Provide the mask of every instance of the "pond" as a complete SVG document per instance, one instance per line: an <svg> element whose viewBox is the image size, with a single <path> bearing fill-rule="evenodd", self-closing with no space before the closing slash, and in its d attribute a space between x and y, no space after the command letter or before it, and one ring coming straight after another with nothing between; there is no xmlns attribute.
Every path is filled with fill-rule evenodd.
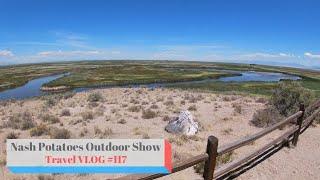
<svg viewBox="0 0 320 180"><path fill-rule="evenodd" d="M297 76L280 73L258 72L249 71L251 72L236 72L242 74L239 76L222 77L218 79L209 79L198 81L183 82L171 83L165 83L159 84L151 83L144 86L150 87L154 87L163 86L181 83L202 83L218 81L223 82L248 82L252 81L267 82L277 82L281 80L297 80L302 79ZM40 90L42 85L51 81L62 77L69 74L62 74L58 75L54 75L46 77L43 77L36 79L30 81L23 86L12 89L7 90L0 92L0 100L17 99L21 99L39 96L48 94L48 92L44 92ZM85 91L96 88L77 88L72 91L77 92L81 92ZM102 88L107 88L106 86ZM138 86L140 85L135 85ZM110 86L113 87L115 86Z"/></svg>

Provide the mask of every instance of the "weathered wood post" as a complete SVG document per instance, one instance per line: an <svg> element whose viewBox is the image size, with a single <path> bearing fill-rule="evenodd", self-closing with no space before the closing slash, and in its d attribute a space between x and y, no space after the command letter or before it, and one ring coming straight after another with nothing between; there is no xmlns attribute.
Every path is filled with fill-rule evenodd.
<svg viewBox="0 0 320 180"><path fill-rule="evenodd" d="M302 112L301 116L297 119L296 125L300 126L299 127L299 129L294 133L293 142L292 142L295 147L297 144L300 133L301 128L304 116L305 110L304 104L300 104L300 106L299 111L303 111Z"/></svg>
<svg viewBox="0 0 320 180"><path fill-rule="evenodd" d="M214 171L216 164L216 160L218 153L217 154L218 144L218 138L217 138L214 136L209 136L208 138L207 147L206 151L209 156L209 158L205 161L203 177L204 177L204 180L212 180L213 178Z"/></svg>

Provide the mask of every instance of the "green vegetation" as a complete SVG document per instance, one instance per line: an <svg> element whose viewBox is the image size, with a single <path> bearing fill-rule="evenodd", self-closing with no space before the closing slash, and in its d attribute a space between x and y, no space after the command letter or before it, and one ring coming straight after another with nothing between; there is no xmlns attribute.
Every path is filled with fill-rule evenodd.
<svg viewBox="0 0 320 180"><path fill-rule="evenodd" d="M273 92L271 98L270 105L265 109L259 110L255 113L251 122L254 125L258 127L267 127L272 125L284 119L283 118L291 115L298 111L300 104L304 104L307 108L314 100L314 93L310 90L302 87L301 83L288 81L289 82L283 82L279 83Z"/></svg>
<svg viewBox="0 0 320 180"><path fill-rule="evenodd" d="M294 82L282 82L284 83L280 83L273 93L271 99L271 104L274 108L278 110L281 115L286 116L290 115L298 111L300 106L298 105L303 104L307 107L313 102L314 98L314 94L309 90L305 88L302 87L300 83Z"/></svg>
<svg viewBox="0 0 320 180"><path fill-rule="evenodd" d="M121 85L140 84L170 82L181 82L197 80L211 79L215 79L220 77L238 75L234 73L220 70L247 71L278 72L300 76L303 79L300 81L302 86L311 90L320 98L320 75L319 71L301 69L295 68L268 66L263 65L247 64L224 63L204 62L163 61L82 61L78 62L67 62L10 66L0 67L0 91L22 85L31 80L43 76L47 76L53 74L70 72L70 75L58 79L48 83L44 86L50 87L65 86L70 88L87 87L96 87L110 85ZM233 91L244 92L254 94L261 94L270 96L278 83L256 82L231 83L225 82L210 82L193 83L188 82L170 85L171 87L187 89L203 89L211 91L228 92ZM48 102L50 106L52 102Z"/></svg>

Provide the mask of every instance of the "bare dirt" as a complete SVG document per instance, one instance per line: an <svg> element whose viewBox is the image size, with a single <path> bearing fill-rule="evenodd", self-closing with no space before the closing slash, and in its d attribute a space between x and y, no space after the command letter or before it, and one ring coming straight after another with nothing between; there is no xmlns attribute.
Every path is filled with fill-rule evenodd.
<svg viewBox="0 0 320 180"><path fill-rule="evenodd" d="M93 175L84 174L78 175L64 175L60 174L43 176L39 175L15 175L9 172L5 165L5 139L10 132L14 132L19 138L49 138L53 135L30 136L30 129L26 130L14 129L4 125L20 112L28 112L38 127L41 123L47 127L65 128L69 130L72 138L167 138L172 144L174 161L180 161L184 159L204 152L208 135L214 135L219 138L220 145L232 142L242 137L263 130L249 124L253 114L258 110L266 107L266 103L257 97L245 95L227 95L202 92L167 89L158 89L152 90L144 88L109 88L79 93L69 98L53 98L54 102L48 97L1 103L0 108L0 153L0 179L86 179L106 179L120 176L103 175L99 174ZM320 179L320 134L319 127L311 127L301 136L297 147L289 149L284 148L270 158L237 178L239 179ZM187 109L191 111L195 119L202 126L201 131L191 138L167 133L164 129L170 118L178 116L179 112ZM241 157L273 139L285 131L277 130L254 143L235 151L232 156L232 160ZM192 167L161 179L201 179L201 175L196 173ZM88 99L91 93L100 93L104 99L96 102L89 102ZM44 122L42 117L48 115L56 117L60 122L56 123Z"/></svg>

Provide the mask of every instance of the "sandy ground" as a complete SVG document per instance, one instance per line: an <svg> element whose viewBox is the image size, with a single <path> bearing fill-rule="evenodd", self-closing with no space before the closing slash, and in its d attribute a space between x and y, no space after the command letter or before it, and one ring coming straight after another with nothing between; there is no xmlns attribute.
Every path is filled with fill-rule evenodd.
<svg viewBox="0 0 320 180"><path fill-rule="evenodd" d="M37 125L44 124L48 127L65 128L71 130L71 138L168 138L172 144L174 161L180 161L184 159L204 152L208 135L214 135L219 138L220 145L232 142L241 137L252 134L261 130L249 124L253 114L259 109L263 109L267 104L258 97L239 95L226 95L200 92L165 89L157 89L153 90L141 88L136 89L124 88L111 88L79 93L68 99L61 98L57 103L48 105L49 97L40 98L4 103L0 105L0 145L1 150L0 167L0 179L87 179L106 179L118 176L102 175L50 175L46 176L32 175L15 175L9 172L5 166L5 140L9 132L15 132L19 138L50 138L50 135L30 136L30 130L13 129L5 126L11 116L25 111L29 112ZM301 137L297 148L291 149L284 149L259 165L237 178L240 179L320 179L320 134L319 127L311 127ZM190 108L195 119L202 127L200 132L192 138L187 138L167 133L164 129L169 119L178 116L179 112ZM235 151L232 156L234 160L259 147L284 132L277 129L275 132L254 143ZM196 173L192 167L161 179L201 179L200 175ZM88 95L97 92L101 93L104 100L94 103L88 101ZM43 122L41 117L48 114L58 118L60 123ZM155 117L147 118L142 113L148 109L155 113ZM70 112L70 116L60 115L66 110ZM88 118L88 114L94 116Z"/></svg>

